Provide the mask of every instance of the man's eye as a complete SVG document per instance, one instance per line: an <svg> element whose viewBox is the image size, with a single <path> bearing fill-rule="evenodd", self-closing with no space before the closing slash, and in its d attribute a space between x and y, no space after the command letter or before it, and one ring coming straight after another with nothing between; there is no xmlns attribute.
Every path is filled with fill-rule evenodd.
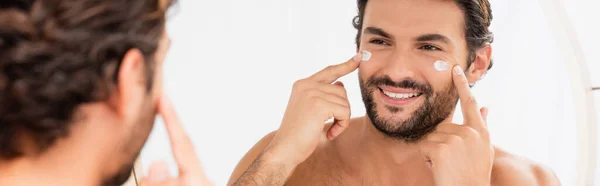
<svg viewBox="0 0 600 186"><path fill-rule="evenodd" d="M391 45L387 42L383 40L379 39L374 39L370 41L370 43L378 45L384 45L389 46Z"/></svg>
<svg viewBox="0 0 600 186"><path fill-rule="evenodd" d="M420 49L430 51L441 51L441 49L435 46L431 45L424 45L419 48Z"/></svg>

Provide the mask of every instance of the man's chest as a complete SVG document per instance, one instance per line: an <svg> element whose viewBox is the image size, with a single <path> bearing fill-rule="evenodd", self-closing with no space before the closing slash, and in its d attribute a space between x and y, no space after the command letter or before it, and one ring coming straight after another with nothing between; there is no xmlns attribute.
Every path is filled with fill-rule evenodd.
<svg viewBox="0 0 600 186"><path fill-rule="evenodd" d="M431 173L420 170L414 170L414 172L406 173L400 172L396 173L392 170L364 171L359 169L351 170L344 168L345 166L330 164L320 161L312 161L299 165L285 185L288 186L370 186L374 185L379 186L433 186L434 184Z"/></svg>

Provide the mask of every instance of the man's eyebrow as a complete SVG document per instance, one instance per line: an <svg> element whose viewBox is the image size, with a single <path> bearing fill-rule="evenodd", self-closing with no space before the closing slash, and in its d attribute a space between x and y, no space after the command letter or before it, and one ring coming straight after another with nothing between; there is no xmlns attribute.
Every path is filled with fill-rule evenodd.
<svg viewBox="0 0 600 186"><path fill-rule="evenodd" d="M387 32L380 28L374 27L368 27L364 29L364 33L372 34L381 36L382 37L390 39L393 39L393 37Z"/></svg>
<svg viewBox="0 0 600 186"><path fill-rule="evenodd" d="M450 39L445 36L438 34L424 34L426 35L422 35L416 38L416 41L420 42L433 41L437 41L442 42L446 44L450 44L451 43Z"/></svg>

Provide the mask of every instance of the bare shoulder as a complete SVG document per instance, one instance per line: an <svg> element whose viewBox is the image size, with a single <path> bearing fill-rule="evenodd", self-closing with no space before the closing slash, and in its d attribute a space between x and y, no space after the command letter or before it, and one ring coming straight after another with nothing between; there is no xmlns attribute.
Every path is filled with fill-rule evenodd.
<svg viewBox="0 0 600 186"><path fill-rule="evenodd" d="M270 143L275 135L277 131L274 131L266 135L253 146L242 158L235 168L229 180L227 185L232 185L249 167L254 161L264 150Z"/></svg>
<svg viewBox="0 0 600 186"><path fill-rule="evenodd" d="M494 186L559 186L560 183L555 174L548 168L538 163L532 161L523 157L516 156L496 147L495 148L495 158L492 173L491 185Z"/></svg>
<svg viewBox="0 0 600 186"><path fill-rule="evenodd" d="M266 135L253 146L242 158L238 163L231 175L227 185L231 185L236 181L239 179L239 178L261 154L265 149L271 142L277 133L277 130ZM332 123L327 123L324 127L323 132L325 132L331 127ZM325 137L324 140L326 140Z"/></svg>

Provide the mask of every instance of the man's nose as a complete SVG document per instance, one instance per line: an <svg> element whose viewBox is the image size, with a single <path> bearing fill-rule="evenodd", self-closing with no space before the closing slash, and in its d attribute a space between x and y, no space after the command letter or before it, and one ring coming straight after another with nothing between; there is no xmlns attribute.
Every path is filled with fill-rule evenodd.
<svg viewBox="0 0 600 186"><path fill-rule="evenodd" d="M391 78L392 81L398 82L403 80L409 78L413 79L415 75L415 66L413 57L408 52L402 51L396 51L389 56L385 63L383 67L384 68L383 73Z"/></svg>

